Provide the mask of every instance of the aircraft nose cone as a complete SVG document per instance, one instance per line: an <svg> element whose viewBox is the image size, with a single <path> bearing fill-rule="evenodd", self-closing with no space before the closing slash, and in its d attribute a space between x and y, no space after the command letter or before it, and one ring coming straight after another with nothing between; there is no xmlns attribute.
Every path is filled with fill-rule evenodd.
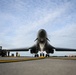
<svg viewBox="0 0 76 75"><path fill-rule="evenodd" d="M45 40L47 37L46 31L44 29L40 29L42 30L39 30L38 34L38 38L39 42L43 42L41 43L45 42Z"/></svg>
<svg viewBox="0 0 76 75"><path fill-rule="evenodd" d="M43 38L46 37L46 34L42 29L40 33L39 32L39 37Z"/></svg>

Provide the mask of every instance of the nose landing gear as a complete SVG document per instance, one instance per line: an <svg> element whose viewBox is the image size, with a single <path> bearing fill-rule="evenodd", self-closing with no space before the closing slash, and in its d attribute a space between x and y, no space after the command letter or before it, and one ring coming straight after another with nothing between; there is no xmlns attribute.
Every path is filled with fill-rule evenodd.
<svg viewBox="0 0 76 75"><path fill-rule="evenodd" d="M44 53L40 53L40 57L44 57Z"/></svg>

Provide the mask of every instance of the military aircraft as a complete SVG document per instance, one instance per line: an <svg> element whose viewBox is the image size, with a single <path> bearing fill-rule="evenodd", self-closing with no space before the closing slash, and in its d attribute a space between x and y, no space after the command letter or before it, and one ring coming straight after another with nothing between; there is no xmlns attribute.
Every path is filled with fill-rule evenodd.
<svg viewBox="0 0 76 75"><path fill-rule="evenodd" d="M38 51L39 52L40 50L40 53L41 51L40 56L44 56L44 52L43 54L44 50L46 53L46 57L49 57L50 52L52 55L54 53L54 49L56 51L76 51L76 49L60 48L58 48L51 46L53 45L50 45L48 41L50 41L47 36L47 32L43 29L40 29L38 32L37 38L35 39L36 43L36 44L31 47L27 48L23 48L13 49L1 49L0 52L1 57L2 56L6 56L8 54L9 57L9 53L13 51L29 51L29 49L31 54L35 54L35 57L39 57Z"/></svg>

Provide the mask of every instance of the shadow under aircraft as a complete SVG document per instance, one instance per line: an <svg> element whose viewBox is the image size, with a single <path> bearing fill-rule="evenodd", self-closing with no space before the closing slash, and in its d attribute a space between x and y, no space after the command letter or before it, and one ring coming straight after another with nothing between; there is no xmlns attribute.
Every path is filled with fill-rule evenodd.
<svg viewBox="0 0 76 75"><path fill-rule="evenodd" d="M12 49L2 49L1 47L0 52L0 56L4 57L5 56L9 56L9 53L15 51L29 51L29 49L31 54L36 54L34 55L35 57L44 56L44 52L45 50L46 54L45 56L48 57L49 57L50 52L52 55L54 53L54 49L56 51L76 51L76 49L72 49L68 48L70 49L66 48L58 48L54 47L51 45L50 45L48 41L50 41L47 36L47 32L43 29L40 29L38 32L37 37L35 41L36 41L36 44L28 48L24 48ZM41 52L40 55L38 54L39 50Z"/></svg>

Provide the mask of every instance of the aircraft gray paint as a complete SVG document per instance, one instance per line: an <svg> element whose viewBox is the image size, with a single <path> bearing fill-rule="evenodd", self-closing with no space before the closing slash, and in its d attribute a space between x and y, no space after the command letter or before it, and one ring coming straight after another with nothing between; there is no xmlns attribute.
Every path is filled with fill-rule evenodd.
<svg viewBox="0 0 76 75"><path fill-rule="evenodd" d="M48 41L50 41L47 36L47 34L45 30L44 29L40 29L38 32L38 33L37 37L35 41L36 41L36 44L31 47L27 48L23 48L13 49L0 49L0 55L3 56L7 56L7 53L9 57L9 53L12 51L29 51L29 49L31 54L35 54L35 57L39 57L38 53L40 50L40 53L41 51L40 56L44 56L44 52L43 54L44 50L46 53L46 57L50 57L49 56L50 53L54 53L54 50L59 51L76 51L76 49L72 49L62 48L58 48L54 47L51 45L50 45Z"/></svg>

